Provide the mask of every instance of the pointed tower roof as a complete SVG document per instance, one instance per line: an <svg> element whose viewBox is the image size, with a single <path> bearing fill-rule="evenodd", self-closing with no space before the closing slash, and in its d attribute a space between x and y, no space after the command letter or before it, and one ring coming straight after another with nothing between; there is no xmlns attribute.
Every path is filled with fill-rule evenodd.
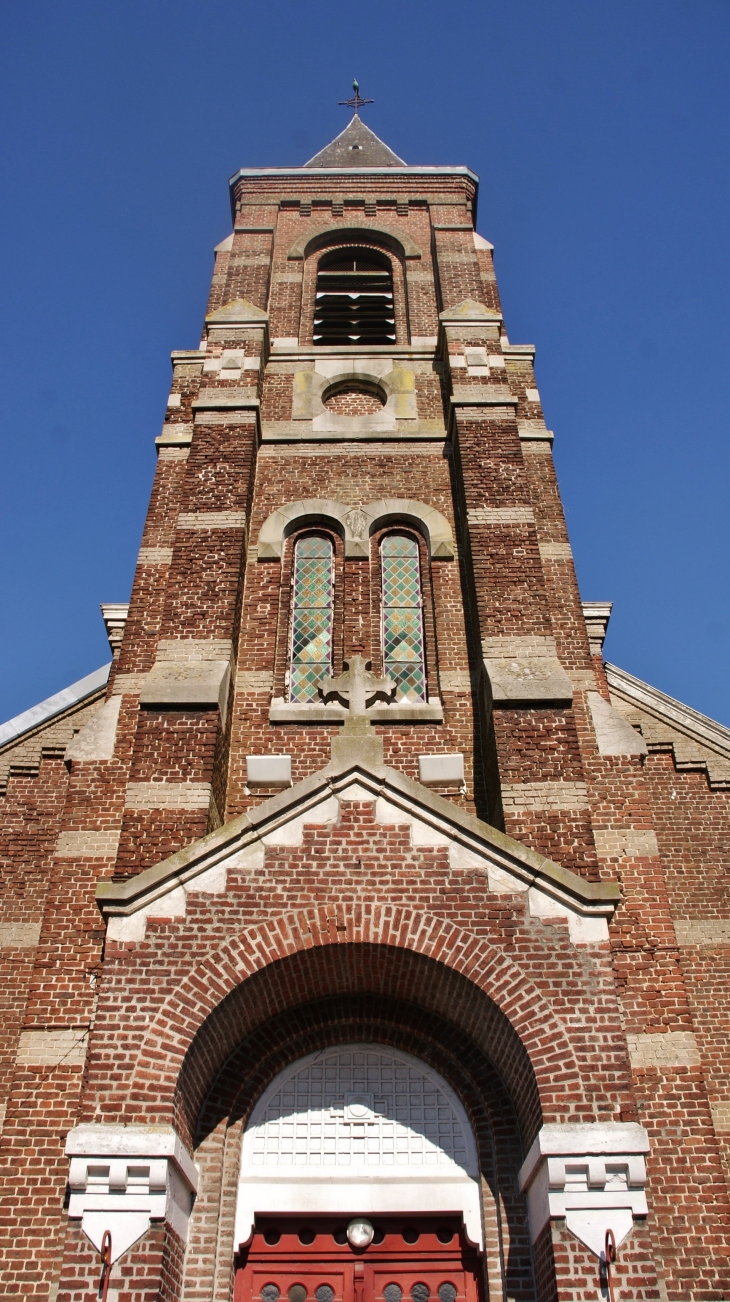
<svg viewBox="0 0 730 1302"><path fill-rule="evenodd" d="M360 169L366 167L401 167L407 165L364 124L356 112L347 127L332 141L303 166L311 168L347 168Z"/></svg>

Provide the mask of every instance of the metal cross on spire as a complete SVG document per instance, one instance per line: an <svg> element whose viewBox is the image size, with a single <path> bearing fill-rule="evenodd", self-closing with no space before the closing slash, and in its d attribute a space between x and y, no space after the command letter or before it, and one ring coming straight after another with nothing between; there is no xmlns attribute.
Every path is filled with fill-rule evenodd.
<svg viewBox="0 0 730 1302"><path fill-rule="evenodd" d="M359 92L359 84L357 80L353 80L353 84L354 96L347 100L338 102L340 106L344 106L351 107L354 115L358 115L360 106L368 104L372 104L375 100L361 98Z"/></svg>

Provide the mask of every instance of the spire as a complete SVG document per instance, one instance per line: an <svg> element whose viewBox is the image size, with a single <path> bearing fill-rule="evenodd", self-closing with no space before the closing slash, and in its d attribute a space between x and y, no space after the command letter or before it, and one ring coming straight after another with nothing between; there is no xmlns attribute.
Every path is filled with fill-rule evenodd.
<svg viewBox="0 0 730 1302"><path fill-rule="evenodd" d="M363 123L359 116L360 106L374 103L373 99L366 99L360 96L359 82L353 79L354 96L338 103L353 110L353 116L346 129L303 166L315 168L376 168L406 166L403 160L396 155Z"/></svg>
<svg viewBox="0 0 730 1302"><path fill-rule="evenodd" d="M405 166L404 160L400 158L366 126L355 111L347 127L323 149L307 162L304 166L314 168L339 168L388 167Z"/></svg>

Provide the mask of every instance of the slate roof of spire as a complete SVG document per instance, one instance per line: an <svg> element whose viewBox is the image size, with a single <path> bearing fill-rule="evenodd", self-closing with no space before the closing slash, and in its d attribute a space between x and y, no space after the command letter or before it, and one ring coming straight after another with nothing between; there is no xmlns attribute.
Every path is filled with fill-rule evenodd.
<svg viewBox="0 0 730 1302"><path fill-rule="evenodd" d="M303 166L314 168L349 167L353 168L403 166L407 165L363 123L358 115L354 114L348 126L331 142Z"/></svg>

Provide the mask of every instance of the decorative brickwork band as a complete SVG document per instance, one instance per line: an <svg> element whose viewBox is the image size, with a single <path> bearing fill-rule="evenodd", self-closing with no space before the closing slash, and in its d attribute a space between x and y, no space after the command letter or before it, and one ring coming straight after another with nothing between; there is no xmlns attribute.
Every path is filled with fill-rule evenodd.
<svg viewBox="0 0 730 1302"><path fill-rule="evenodd" d="M119 1259L148 1230L151 1220L164 1220L173 1228L183 1243L187 1241L189 1219L198 1185L198 1171L179 1138L171 1127L131 1127L104 1125L80 1125L69 1133L65 1151L71 1159L69 1178L70 1191L69 1218L81 1220L84 1233L99 1251L105 1230L112 1233L113 1261Z"/></svg>
<svg viewBox="0 0 730 1302"><path fill-rule="evenodd" d="M634 1216L647 1216L645 1155L650 1147L644 1127L634 1123L544 1125L536 1138L520 1171L520 1189L527 1192L531 1236L534 1244L548 1219L565 1219L568 1229L599 1258L604 1250L607 1229L612 1230L618 1246L631 1230Z"/></svg>

